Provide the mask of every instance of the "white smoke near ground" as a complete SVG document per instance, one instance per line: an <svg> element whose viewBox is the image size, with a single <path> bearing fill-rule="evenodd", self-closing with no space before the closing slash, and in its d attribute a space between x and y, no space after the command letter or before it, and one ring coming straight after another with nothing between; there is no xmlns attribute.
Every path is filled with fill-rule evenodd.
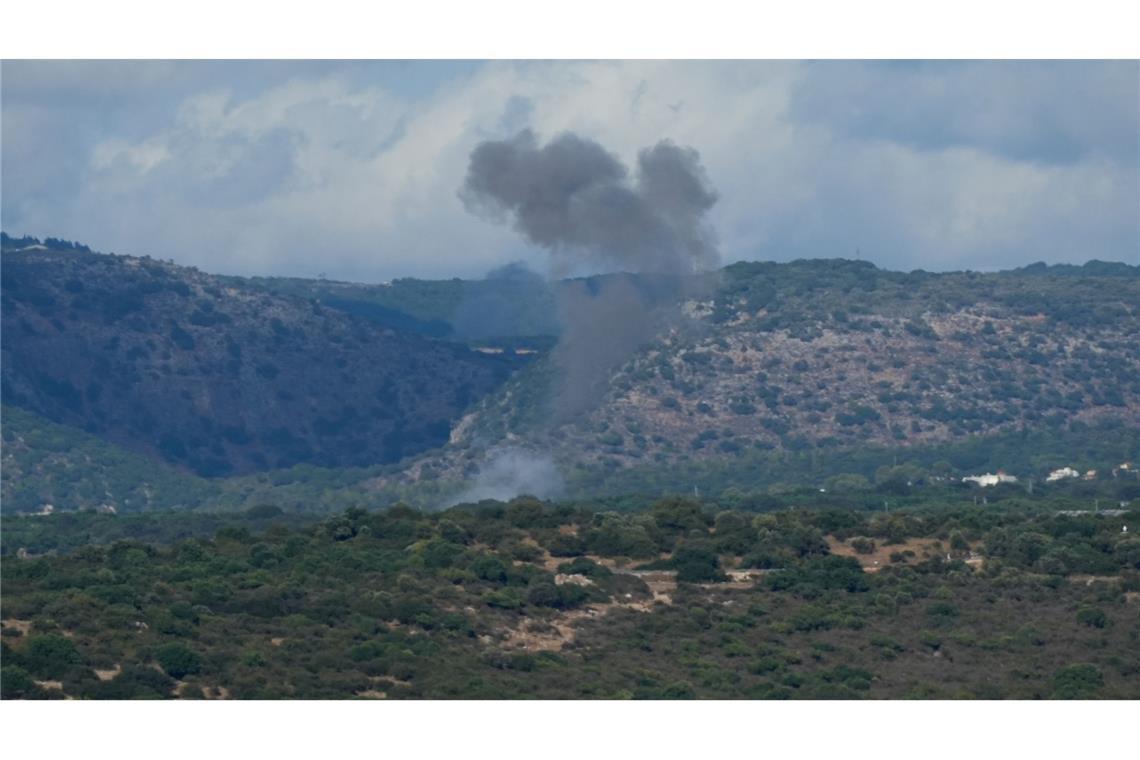
<svg viewBox="0 0 1140 760"><path fill-rule="evenodd" d="M597 142L566 131L544 144L528 129L511 138L481 142L472 152L459 197L469 211L494 223L509 224L528 242L547 252L554 272L569 272L584 266L611 271L611 275L561 283L553 292L563 331L550 359L556 375L544 423L551 428L584 417L602 400L614 371L665 326L679 319L681 299L700 288L698 274L711 270L719 259L715 232L705 218L718 199L696 150L664 140L639 152L633 171ZM460 499L473 502L483 498L506 499L523 494L549 498L561 491L562 483L553 460L524 451L508 450L493 456Z"/></svg>
<svg viewBox="0 0 1140 760"><path fill-rule="evenodd" d="M544 500L560 497L564 491L564 482L554 461L549 457L523 448L503 448L490 452L488 460L481 466L477 475L469 487L451 499L449 506L465 503L473 503L487 499L506 501L521 495L530 495Z"/></svg>

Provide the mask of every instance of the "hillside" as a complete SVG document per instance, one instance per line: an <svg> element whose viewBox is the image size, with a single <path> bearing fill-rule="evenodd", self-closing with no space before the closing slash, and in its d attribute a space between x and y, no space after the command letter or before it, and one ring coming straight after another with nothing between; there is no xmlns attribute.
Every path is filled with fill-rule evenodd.
<svg viewBox="0 0 1140 760"><path fill-rule="evenodd" d="M511 372L511 361L381 326L309 300L273 294L186 268L147 258L96 254L64 245L17 246L7 238L3 255L2 316L2 401L206 476L280 468L303 462L333 467L387 463L441 445L466 407L488 393Z"/></svg>
<svg viewBox="0 0 1140 760"><path fill-rule="evenodd" d="M765 493L775 487L814 486L844 472L874 480L882 467L909 464L941 478L1003 468L1040 480L1052 468L1069 465L1103 470L1140 457L1140 267L1099 262L986 273L885 272L866 262L836 260L735 264L711 276L704 298L683 303L683 315L615 370L597 408L564 424L552 424L551 403L558 374L549 350L558 339L557 302L575 281L546 284L516 266L476 282L403 280L376 285L298 279L217 277L150 259L95 254L76 243L5 239L3 279L3 401L24 416L5 411L5 500L25 510L60 501L64 508L99 506L105 493L121 510L166 505L165 495L140 500L120 473L139 472L147 460L123 459L130 451L215 480L196 480L169 504L241 509L267 500L291 510L320 511L366 500L403 499L426 507L446 504L505 446L557 465L567 497L604 497L684 491ZM110 479L84 472L94 446ZM605 288L613 276L586 280L588 289ZM214 477L271 471L269 479Z"/></svg>
<svg viewBox="0 0 1140 760"><path fill-rule="evenodd" d="M522 341L524 345L557 335L562 330L556 315L555 289L540 277L517 264L493 272L483 280L439 280L397 279L389 283L371 284L292 278L255 277L244 281L250 286L273 292L320 300L322 304L395 328L404 329L434 337L473 341L504 340Z"/></svg>
<svg viewBox="0 0 1140 760"><path fill-rule="evenodd" d="M114 513L198 507L217 494L218 488L211 482L141 454L130 452L77 429L55 424L17 407L4 406L3 411L3 447L0 462L0 499L4 512L37 512L48 509L93 510L113 508Z"/></svg>
<svg viewBox="0 0 1140 760"><path fill-rule="evenodd" d="M854 261L805 261L786 264L738 264L725 269L713 298L687 303L688 323L652 341L612 375L609 393L591 414L552 429L547 423L553 368L541 361L518 374L462 422L448 452L426 459L432 473L474 473L485 449L504 442L552 454L561 462L587 468L673 467L770 451L797 453L856 447L894 447L904 450L1023 430L1077 431L1104 423L1140 430L1140 267L1093 262L1083 267L1032 267L1005 273L895 273Z"/></svg>

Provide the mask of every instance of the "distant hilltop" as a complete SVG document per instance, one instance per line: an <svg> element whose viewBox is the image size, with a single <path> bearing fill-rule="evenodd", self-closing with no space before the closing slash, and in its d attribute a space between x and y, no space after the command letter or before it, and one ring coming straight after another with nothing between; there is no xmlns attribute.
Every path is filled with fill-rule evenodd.
<svg viewBox="0 0 1140 760"><path fill-rule="evenodd" d="M32 236L25 236L18 238L13 238L5 232L0 231L0 250L7 252L41 250L72 251L86 253L92 253L92 249L85 245L70 241L51 237L46 238L42 241Z"/></svg>

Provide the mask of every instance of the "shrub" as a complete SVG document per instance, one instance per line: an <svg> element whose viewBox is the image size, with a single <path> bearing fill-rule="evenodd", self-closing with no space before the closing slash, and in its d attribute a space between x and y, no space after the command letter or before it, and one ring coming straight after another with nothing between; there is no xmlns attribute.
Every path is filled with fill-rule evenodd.
<svg viewBox="0 0 1140 760"><path fill-rule="evenodd" d="M41 690L28 672L19 666L11 665L5 665L0 672L0 699L22 699L35 698L41 696Z"/></svg>
<svg viewBox="0 0 1140 760"><path fill-rule="evenodd" d="M1078 611L1076 618L1078 623L1092 628L1103 629L1107 625L1108 619L1104 611L1097 608L1085 608Z"/></svg>
<svg viewBox="0 0 1140 760"><path fill-rule="evenodd" d="M696 694L692 686L688 682L674 682L664 688L661 695L665 699L696 699Z"/></svg>
<svg viewBox="0 0 1140 760"><path fill-rule="evenodd" d="M513 588L503 588L490 593L484 596L485 603L494 608L505 609L517 609L523 605L523 600L519 592Z"/></svg>
<svg viewBox="0 0 1140 760"><path fill-rule="evenodd" d="M71 640L59 634L45 634L29 638L24 653L24 664L31 673L49 679L59 679L73 666L79 662L79 654Z"/></svg>
<svg viewBox="0 0 1140 760"><path fill-rule="evenodd" d="M485 554L475 559L471 564L470 569L479 579L494 583L506 583L508 576L507 567L501 560L490 555Z"/></svg>
<svg viewBox="0 0 1140 760"><path fill-rule="evenodd" d="M592 578L603 578L610 577L613 573L607 568L586 557L579 557L567 563L563 563L558 566L558 572L565 574L574 574L583 575Z"/></svg>
<svg viewBox="0 0 1140 760"><path fill-rule="evenodd" d="M547 581L541 581L530 586L527 591L526 599L526 603L534 606L557 607L561 607L561 598L558 592L558 588L553 582Z"/></svg>
<svg viewBox="0 0 1140 760"><path fill-rule="evenodd" d="M715 553L708 549L693 547L681 547L675 554L671 563L677 573L677 580L685 582L725 581L726 577L720 568L719 559Z"/></svg>
<svg viewBox="0 0 1140 760"><path fill-rule="evenodd" d="M199 655L182 644L172 643L159 648L155 656L162 669L172 678L180 679L187 675L199 673L201 666Z"/></svg>
<svg viewBox="0 0 1140 760"><path fill-rule="evenodd" d="M1060 699L1088 699L1094 697L1104 683L1103 676L1099 669L1090 664L1076 664L1062 668L1055 673L1053 680L1054 691L1053 698Z"/></svg>

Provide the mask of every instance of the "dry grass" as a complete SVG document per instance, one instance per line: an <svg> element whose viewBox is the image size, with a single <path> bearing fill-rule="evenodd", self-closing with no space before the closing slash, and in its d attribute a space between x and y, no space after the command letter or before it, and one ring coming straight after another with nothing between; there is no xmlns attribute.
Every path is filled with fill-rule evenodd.
<svg viewBox="0 0 1140 760"><path fill-rule="evenodd" d="M866 572L876 572L883 568L892 564L909 564L940 556L946 556L948 549L938 539L928 538L911 538L901 543L885 544L876 539L874 550L868 554L860 554L848 543L843 542L833 536L827 536L827 543L832 554L855 558ZM983 561L971 551L970 553L954 552L955 556L959 555L968 564L976 567ZM890 558L892 554L905 552L910 551L914 553L914 557L909 557L902 563L892 563Z"/></svg>
<svg viewBox="0 0 1140 760"><path fill-rule="evenodd" d="M110 681L120 674L122 669L120 664L116 664L113 669L108 669L104 670L98 669L94 669L93 672L100 681Z"/></svg>
<svg viewBox="0 0 1140 760"><path fill-rule="evenodd" d="M12 618L0 621L0 625L5 628L8 628L20 631L21 634L25 636L31 631L32 623L30 620L23 620Z"/></svg>

